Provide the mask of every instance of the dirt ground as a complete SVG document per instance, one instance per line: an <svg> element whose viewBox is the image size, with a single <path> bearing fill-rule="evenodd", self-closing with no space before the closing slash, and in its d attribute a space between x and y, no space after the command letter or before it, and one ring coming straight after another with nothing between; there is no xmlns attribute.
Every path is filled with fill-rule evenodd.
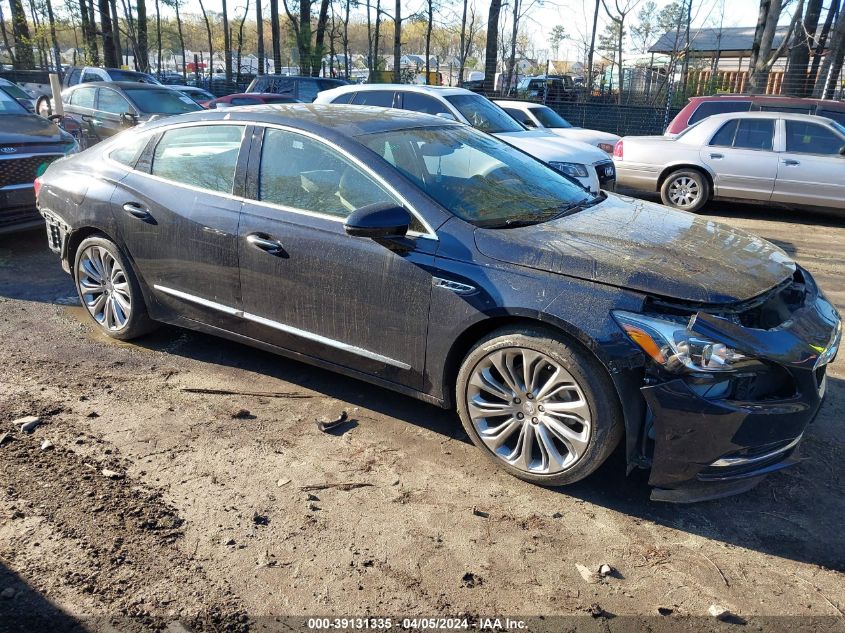
<svg viewBox="0 0 845 633"><path fill-rule="evenodd" d="M617 452L593 477L566 489L544 489L523 483L496 469L467 442L455 414L337 375L229 342L168 327L132 344L115 343L95 332L76 302L71 282L39 231L0 237L0 434L10 431L0 448L0 631L288 630L301 627L281 616L571 616L552 621L554 630L617 630L638 615L638 630L729 629L747 621L746 630L845 630L845 358L832 365L826 403L803 443L804 461L794 469L775 474L753 491L733 498L689 506L651 503L645 472L625 477L623 457ZM721 204L711 206L710 215L773 240L808 268L841 311L845 306L845 221ZM319 432L314 420L348 411L350 422L333 434ZM596 567L604 562L617 571L597 582L586 582L575 565ZM42 424L30 435L10 423L27 414L41 416ZM722 605L738 617L724 624L707 615L711 605ZM266 395L219 395L195 391L221 389Z"/></svg>

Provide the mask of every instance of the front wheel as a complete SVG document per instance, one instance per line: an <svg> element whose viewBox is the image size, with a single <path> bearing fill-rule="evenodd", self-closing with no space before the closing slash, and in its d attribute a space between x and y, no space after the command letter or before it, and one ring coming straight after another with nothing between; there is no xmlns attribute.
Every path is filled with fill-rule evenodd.
<svg viewBox="0 0 845 633"><path fill-rule="evenodd" d="M663 204L678 209L691 212L697 212L706 204L710 196L709 182L702 172L692 169L682 169L671 173L664 181L660 191Z"/></svg>
<svg viewBox="0 0 845 633"><path fill-rule="evenodd" d="M604 462L618 443L623 430L622 417L615 391L607 374L596 360L576 346L545 330L530 328L506 328L493 333L481 341L469 352L459 371L456 389L457 408L464 428L474 444L498 465L519 478L543 485L563 485L575 482L589 475Z"/></svg>
<svg viewBox="0 0 845 633"><path fill-rule="evenodd" d="M82 241L76 253L74 269L75 284L82 304L103 333L115 339L128 340L142 335L154 329L155 325L148 315L139 283L130 265L115 243L104 237L94 236Z"/></svg>

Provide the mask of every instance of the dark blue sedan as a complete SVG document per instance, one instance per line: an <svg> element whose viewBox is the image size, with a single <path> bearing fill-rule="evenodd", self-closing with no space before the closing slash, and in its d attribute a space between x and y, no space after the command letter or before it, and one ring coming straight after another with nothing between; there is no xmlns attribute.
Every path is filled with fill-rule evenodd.
<svg viewBox="0 0 845 633"><path fill-rule="evenodd" d="M38 202L55 249L96 326L115 339L134 339L161 321L223 336L366 380L444 407L456 407L467 434L485 455L514 475L538 484L563 485L582 479L599 467L622 439L629 466L649 468L655 499L687 501L744 491L770 472L796 463L798 444L824 397L826 365L834 358L841 335L840 318L811 277L774 244L704 218L611 194L592 195L573 180L492 137L461 124L422 114L354 106L255 106L179 116L132 130L78 155L54 163L40 180Z"/></svg>

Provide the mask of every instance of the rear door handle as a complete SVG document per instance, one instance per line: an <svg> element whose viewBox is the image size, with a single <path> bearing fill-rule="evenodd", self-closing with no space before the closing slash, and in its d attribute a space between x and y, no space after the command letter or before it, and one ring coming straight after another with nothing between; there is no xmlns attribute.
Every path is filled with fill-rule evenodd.
<svg viewBox="0 0 845 633"><path fill-rule="evenodd" d="M800 165L800 161L793 159L783 159L782 162L784 165L791 166L795 166Z"/></svg>
<svg viewBox="0 0 845 633"><path fill-rule="evenodd" d="M278 240L273 239L263 234L257 233L254 233L247 235L246 240L250 245L258 249L277 256L284 255L285 253L282 243Z"/></svg>
<svg viewBox="0 0 845 633"><path fill-rule="evenodd" d="M710 156L711 159L720 159L724 158L724 155L719 153L711 153Z"/></svg>
<svg viewBox="0 0 845 633"><path fill-rule="evenodd" d="M153 219L151 215L140 203L130 202L123 204L124 211L135 218L148 221Z"/></svg>

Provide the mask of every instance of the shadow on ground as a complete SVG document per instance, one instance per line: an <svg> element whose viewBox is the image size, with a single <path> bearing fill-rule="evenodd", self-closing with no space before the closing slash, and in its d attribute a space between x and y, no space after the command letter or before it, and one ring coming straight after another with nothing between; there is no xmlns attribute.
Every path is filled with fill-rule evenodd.
<svg viewBox="0 0 845 633"><path fill-rule="evenodd" d="M80 621L68 614L30 586L27 582L0 561L0 591L5 592L0 598L0 629L7 633L31 633L39 631L62 633L67 632L82 633L88 629Z"/></svg>

